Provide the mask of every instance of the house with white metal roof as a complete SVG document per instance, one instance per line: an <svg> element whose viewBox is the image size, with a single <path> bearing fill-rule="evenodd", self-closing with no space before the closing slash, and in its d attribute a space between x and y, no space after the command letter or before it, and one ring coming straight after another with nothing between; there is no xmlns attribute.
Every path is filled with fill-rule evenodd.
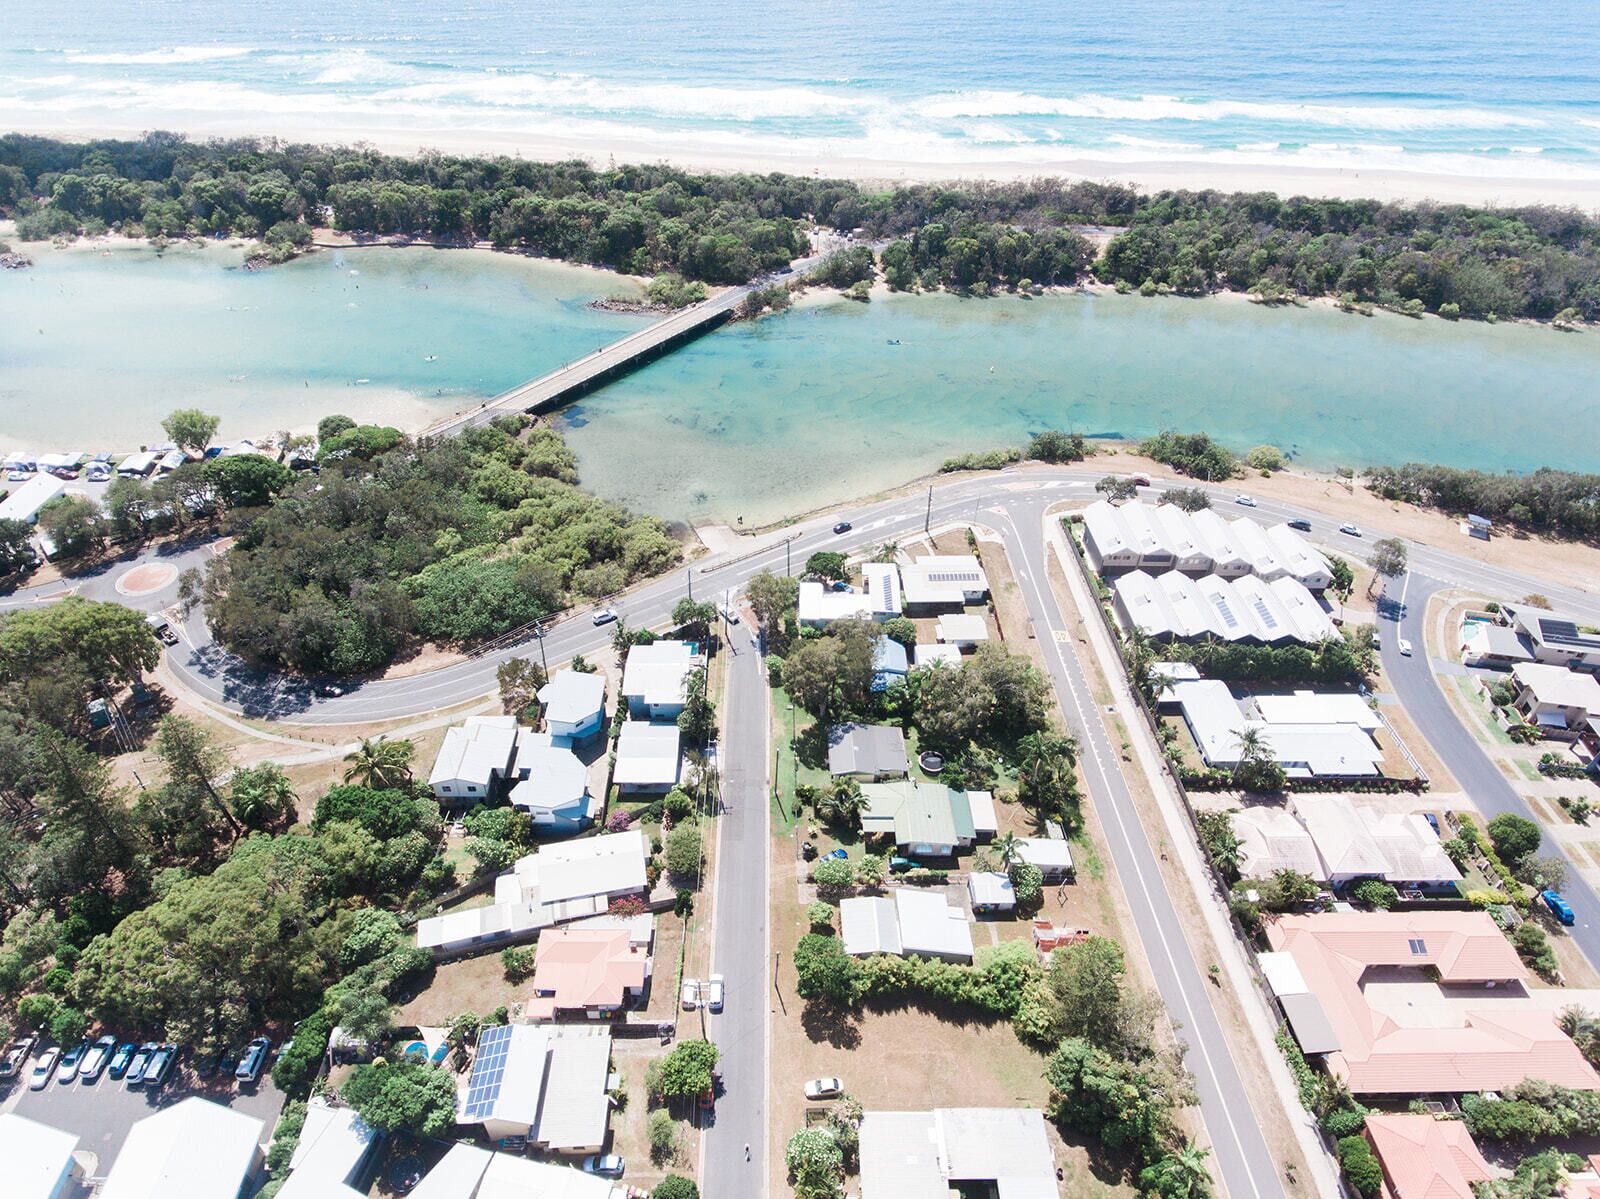
<svg viewBox="0 0 1600 1199"><path fill-rule="evenodd" d="M1102 499L1090 504L1083 513L1085 551L1091 565L1097 572L1104 573L1138 568L1141 561L1141 552L1118 507Z"/></svg>
<svg viewBox="0 0 1600 1199"><path fill-rule="evenodd" d="M382 1136L349 1107L336 1106L323 1097L315 1096L308 1101L305 1121L290 1162L291 1173L278 1193L280 1199L358 1199L365 1194L365 1188Z"/></svg>
<svg viewBox="0 0 1600 1199"><path fill-rule="evenodd" d="M475 803L490 798L496 785L511 775L515 764L519 727L514 716L473 716L461 726L448 729L429 776L429 785L435 797L443 804Z"/></svg>
<svg viewBox="0 0 1600 1199"><path fill-rule="evenodd" d="M993 1194L998 1199L1058 1199L1061 1193L1042 1111L1029 1108L944 1108L923 1112L865 1112L860 1125L860 1199L947 1199L952 1192Z"/></svg>
<svg viewBox="0 0 1600 1199"><path fill-rule="evenodd" d="M862 565L862 592L868 603L868 613L874 620L887 620L902 615L904 600L898 567L892 563L869 562Z"/></svg>
<svg viewBox="0 0 1600 1199"><path fill-rule="evenodd" d="M691 672L703 663L695 653L693 643L679 640L658 640L651 643L635 645L629 648L623 675L622 694L627 703L630 717L637 720L676 720L687 700L687 679Z"/></svg>
<svg viewBox="0 0 1600 1199"><path fill-rule="evenodd" d="M511 805L528 813L534 825L543 832L570 833L581 831L593 824L600 802L590 793L587 768L563 739L544 734L524 732L520 740L517 761L519 780L512 788L508 797Z"/></svg>
<svg viewBox="0 0 1600 1199"><path fill-rule="evenodd" d="M1063 838L1044 837L1040 838L1023 838L1018 841L1018 854L1022 860L1040 869L1047 883L1064 881L1073 877L1075 868L1069 843Z"/></svg>
<svg viewBox="0 0 1600 1199"><path fill-rule="evenodd" d="M1004 912L1013 910L1015 906L1015 894L1014 887L1008 875L997 871L973 871L967 875L967 887L970 901L975 912Z"/></svg>
<svg viewBox="0 0 1600 1199"><path fill-rule="evenodd" d="M1189 514L1172 504L1160 504L1149 510L1152 521L1163 533L1165 548L1171 552L1173 569L1192 574L1211 573L1213 561Z"/></svg>
<svg viewBox="0 0 1600 1199"><path fill-rule="evenodd" d="M1205 549L1212 561L1212 572L1225 578L1233 578L1251 572L1251 560L1240 547L1229 522L1210 509L1204 509L1189 516L1198 541Z"/></svg>
<svg viewBox="0 0 1600 1199"><path fill-rule="evenodd" d="M610 1103L606 1088L612 1041L607 1028L520 1024L487 1027L480 1034L468 1081L458 1104L458 1123L483 1125L485 1134L492 1142L522 1136L531 1147L564 1154L599 1153L608 1135Z"/></svg>
<svg viewBox="0 0 1600 1199"><path fill-rule="evenodd" d="M1155 575L1174 568L1176 555L1169 541L1166 527L1155 519L1155 507L1136 502L1124 506L1119 510L1128 532L1140 554L1140 568Z"/></svg>
<svg viewBox="0 0 1600 1199"><path fill-rule="evenodd" d="M4 1175L6 1199L76 1199L81 1172L73 1156L79 1140L78 1136L9 1112L0 1115L0 1172Z"/></svg>
<svg viewBox="0 0 1600 1199"><path fill-rule="evenodd" d="M533 938L541 928L606 913L613 899L644 895L647 882L645 844L638 828L544 845L536 853L517 860L512 869L495 879L494 903L421 919L417 926L417 945L443 957Z"/></svg>
<svg viewBox="0 0 1600 1199"><path fill-rule="evenodd" d="M46 504L61 495L65 488L64 480L47 474L40 474L19 485L0 501L0 519L19 521L26 524L33 524L36 520L40 509Z"/></svg>
<svg viewBox="0 0 1600 1199"><path fill-rule="evenodd" d="M604 717L605 678L601 674L564 669L556 672L537 694L541 704L547 732L552 736L570 741L581 741L600 731Z"/></svg>
<svg viewBox="0 0 1600 1199"><path fill-rule="evenodd" d="M918 956L949 961L970 962L974 954L970 923L963 909L950 904L941 893L901 888L891 890L887 896L845 898L840 905L841 933L846 953L856 957L878 953L902 956Z"/></svg>
<svg viewBox="0 0 1600 1199"><path fill-rule="evenodd" d="M1271 582L1268 586L1292 624L1295 639L1307 645L1338 634L1328 611L1307 586L1297 579L1286 577Z"/></svg>
<svg viewBox="0 0 1600 1199"><path fill-rule="evenodd" d="M913 648L913 666L919 669L929 667L937 663L943 663L959 667L962 656L958 646L943 644L927 644L919 643Z"/></svg>
<svg viewBox="0 0 1600 1199"><path fill-rule="evenodd" d="M873 615L872 600L863 592L854 590L842 591L818 581L809 580L799 583L796 613L800 625L820 628L839 620L868 619Z"/></svg>
<svg viewBox="0 0 1600 1199"><path fill-rule="evenodd" d="M961 613L941 615L936 623L935 634L940 643L953 645L960 649L974 648L989 639L987 624L982 615Z"/></svg>
<svg viewBox="0 0 1600 1199"><path fill-rule="evenodd" d="M1249 518L1241 517L1229 522L1236 543L1251 565L1251 575L1267 581L1286 576L1288 572L1272 542L1267 537L1261 526Z"/></svg>
<svg viewBox="0 0 1600 1199"><path fill-rule="evenodd" d="M1265 528L1266 536L1289 575L1309 590L1321 592L1332 583L1331 567L1325 556L1285 523L1280 523Z"/></svg>
<svg viewBox="0 0 1600 1199"><path fill-rule="evenodd" d="M929 555L899 566L904 608L925 611L956 607L983 601L989 593L989 581L976 555Z"/></svg>
<svg viewBox="0 0 1600 1199"><path fill-rule="evenodd" d="M236 1199L256 1176L264 1159L260 1143L264 1121L193 1095L134 1122L98 1194L103 1199Z"/></svg>
<svg viewBox="0 0 1600 1199"><path fill-rule="evenodd" d="M612 783L625 793L664 792L677 785L682 773L682 759L679 730L675 724L654 724L642 721L630 720L623 723L617 742L612 770Z"/></svg>

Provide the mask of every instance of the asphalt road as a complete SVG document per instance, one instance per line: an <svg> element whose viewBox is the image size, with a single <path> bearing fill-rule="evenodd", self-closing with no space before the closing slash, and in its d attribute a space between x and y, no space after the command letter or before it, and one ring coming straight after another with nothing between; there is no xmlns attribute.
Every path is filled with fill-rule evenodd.
<svg viewBox="0 0 1600 1199"><path fill-rule="evenodd" d="M1080 760L1092 805L1100 819L1117 875L1127 898L1159 993L1188 1048L1186 1062L1193 1075L1215 1162L1232 1199L1278 1199L1285 1194L1276 1162L1250 1108L1247 1078L1258 1077L1247 1062L1236 1062L1211 1003L1214 989L1191 947L1184 924L1161 880L1159 865L1122 773L1120 752L1108 735L1076 651L1077 643L1049 588L1048 548L1041 534L1046 500L1010 504L1004 514L987 522L1001 531L1060 707L1080 747Z"/></svg>
<svg viewBox="0 0 1600 1199"><path fill-rule="evenodd" d="M1378 605L1384 671L1407 713L1487 820L1506 812L1543 823L1459 719L1443 693L1427 656L1424 624L1428 598L1443 587L1438 581L1412 574L1390 583L1386 598ZM1575 911L1576 925L1564 929L1591 962L1600 968L1600 901L1580 872L1581 864L1568 859L1568 878L1561 892ZM1557 840L1547 839L1541 849L1543 854L1567 857ZM1400 637L1410 641L1414 652L1411 656L1400 655L1396 643Z"/></svg>
<svg viewBox="0 0 1600 1199"><path fill-rule="evenodd" d="M729 672L724 702L725 730L718 748L724 809L718 819L713 971L725 975L726 1000L722 1013L707 1013L708 1034L721 1050L722 1089L706 1137L702 1191L710 1199L761 1194L765 1186L768 1073L767 1017L770 1001L768 930L768 864L771 850L767 785L768 722L764 668L746 623L728 628Z"/></svg>

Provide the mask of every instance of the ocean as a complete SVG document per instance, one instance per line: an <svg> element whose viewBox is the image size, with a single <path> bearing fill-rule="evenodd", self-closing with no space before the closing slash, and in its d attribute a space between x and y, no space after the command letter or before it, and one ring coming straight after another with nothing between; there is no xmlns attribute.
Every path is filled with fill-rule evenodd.
<svg viewBox="0 0 1600 1199"><path fill-rule="evenodd" d="M916 164L1028 164L1084 155L1117 164L1151 161L1390 170L1468 176L1600 179L1600 24L1587 0L1509 2L1414 0L1216 0L1202 4L1130 0L1115 5L1024 0L999 5L939 0L754 5L723 0L617 0L608 4L490 0L443 6L428 0L286 0L266 6L249 0L79 0L67 10L53 0L11 0L0 9L0 128L255 130L313 137L340 130L488 137L511 150L520 135L595 147L637 145L669 160L708 146L752 158L799 155Z"/></svg>

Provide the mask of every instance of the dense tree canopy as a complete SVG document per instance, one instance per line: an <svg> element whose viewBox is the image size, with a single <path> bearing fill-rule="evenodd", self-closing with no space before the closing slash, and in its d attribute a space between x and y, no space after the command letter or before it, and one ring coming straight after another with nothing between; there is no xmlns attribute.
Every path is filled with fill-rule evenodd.
<svg viewBox="0 0 1600 1199"><path fill-rule="evenodd" d="M154 237L227 232L261 237L276 258L310 241L310 222L327 219L343 231L491 241L569 260L717 283L741 282L786 264L806 248L805 222L888 240L878 264L890 286L977 290L1075 282L1091 269L1106 282L1195 293L1218 289L1278 294L1331 295L1454 316L1600 317L1600 222L1573 209L1534 207L1498 209L1205 191L1138 192L1124 185L1047 178L1006 183L918 184L877 191L848 181L778 174L696 175L660 164L597 168L578 162L540 163L502 157L388 156L367 147L331 148L249 140L192 144L171 133L153 133L139 140L72 143L15 134L0 137L0 205L17 217L23 237L45 237L120 224ZM826 260L817 275L836 287L866 277L872 254L861 246ZM1119 227L1098 261L1080 223Z"/></svg>
<svg viewBox="0 0 1600 1199"><path fill-rule="evenodd" d="M471 642L510 630L559 608L572 596L605 595L676 562L680 549L661 523L599 500L562 480L572 474L570 458L554 433L541 429L527 442L519 439L521 420L504 420L441 443L418 447L406 441L368 457L361 425L334 431L322 448L339 441L348 452L325 464L319 478L304 480L278 493L272 505L248 521L234 548L210 570L204 590L207 617L215 636L237 652L307 671L360 672L386 665L413 634L445 642Z"/></svg>

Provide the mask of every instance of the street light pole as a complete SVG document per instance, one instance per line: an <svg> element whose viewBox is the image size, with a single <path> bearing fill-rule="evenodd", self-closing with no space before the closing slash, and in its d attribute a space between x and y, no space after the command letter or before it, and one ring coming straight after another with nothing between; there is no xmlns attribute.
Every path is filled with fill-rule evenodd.
<svg viewBox="0 0 1600 1199"><path fill-rule="evenodd" d="M549 672L546 651L544 644L545 632L543 625L536 627L535 638L539 645L541 653L541 662L547 681L549 677Z"/></svg>
<svg viewBox="0 0 1600 1199"><path fill-rule="evenodd" d="M792 577L792 570L790 557L791 551L791 544L792 538L786 538L785 543L786 573L786 577Z"/></svg>
<svg viewBox="0 0 1600 1199"><path fill-rule="evenodd" d="M925 534L931 535L931 505L934 487L930 485L928 490L927 507L925 517Z"/></svg>
<svg viewBox="0 0 1600 1199"><path fill-rule="evenodd" d="M686 567L686 575L687 597L692 603L693 598L692 591L692 569Z"/></svg>

